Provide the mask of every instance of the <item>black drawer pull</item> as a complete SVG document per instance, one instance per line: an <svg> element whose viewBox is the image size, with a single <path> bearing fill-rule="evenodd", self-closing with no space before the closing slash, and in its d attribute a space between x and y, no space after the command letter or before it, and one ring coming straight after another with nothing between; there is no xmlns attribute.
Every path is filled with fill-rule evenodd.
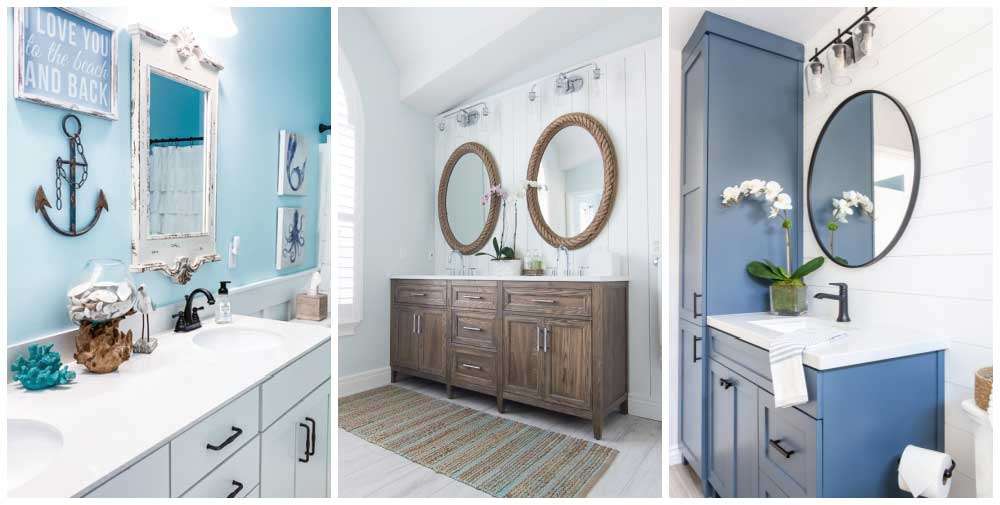
<svg viewBox="0 0 1000 505"><path fill-rule="evenodd" d="M237 427L233 426L231 428L234 433L229 437L225 441L219 445L207 444L207 449L218 451L224 448L231 443L242 434L243 430Z"/></svg>
<svg viewBox="0 0 1000 505"><path fill-rule="evenodd" d="M314 419L310 417L304 418L311 424L310 439L309 451L309 455L311 456L315 455L315 451L316 441L315 439L316 435L316 423Z"/></svg>
<svg viewBox="0 0 1000 505"><path fill-rule="evenodd" d="M693 335L693 361L691 361L695 363L702 359L698 356L698 352L697 348L698 342L702 340L702 337L697 336Z"/></svg>
<svg viewBox="0 0 1000 505"><path fill-rule="evenodd" d="M704 314L699 313L697 307L698 302L698 298L702 297L703 295L696 293L692 293L693 297L692 298L692 304L693 318L698 318Z"/></svg>
<svg viewBox="0 0 1000 505"><path fill-rule="evenodd" d="M242 490L244 486L241 482L234 480L233 479L232 484L233 485L237 487L231 492L231 493L227 495L227 498L235 498Z"/></svg>
<svg viewBox="0 0 1000 505"><path fill-rule="evenodd" d="M769 440L769 445L775 449L787 459L791 457L795 452L794 450L788 450L784 448L780 445L781 439L773 440Z"/></svg>
<svg viewBox="0 0 1000 505"><path fill-rule="evenodd" d="M719 385L723 387L723 388L727 390L735 385L736 384L732 381L728 379L720 378L719 381Z"/></svg>
<svg viewBox="0 0 1000 505"><path fill-rule="evenodd" d="M299 426L306 429L306 446L304 454L306 459L301 458L297 458L299 462L308 463L310 459L311 453L311 442L310 444L311 436L311 430L309 425L300 422Z"/></svg>

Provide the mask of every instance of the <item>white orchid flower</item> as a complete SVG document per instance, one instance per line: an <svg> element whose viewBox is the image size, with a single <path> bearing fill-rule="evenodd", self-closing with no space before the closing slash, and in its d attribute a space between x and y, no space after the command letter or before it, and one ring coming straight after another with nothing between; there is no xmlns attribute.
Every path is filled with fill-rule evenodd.
<svg viewBox="0 0 1000 505"><path fill-rule="evenodd" d="M847 223L847 216L853 214L853 209L849 201L845 199L841 199L833 198L833 217L838 221L842 223Z"/></svg>
<svg viewBox="0 0 1000 505"><path fill-rule="evenodd" d="M774 199L772 206L773 208L781 210L792 210L792 204L790 196L786 193L779 193Z"/></svg>
<svg viewBox="0 0 1000 505"><path fill-rule="evenodd" d="M781 193L783 189L779 183L775 181L770 181L765 184L764 189L764 196L767 201L774 201Z"/></svg>
<svg viewBox="0 0 1000 505"><path fill-rule="evenodd" d="M730 206L738 202L742 194L740 186L731 186L725 188L722 193L723 205Z"/></svg>
<svg viewBox="0 0 1000 505"><path fill-rule="evenodd" d="M740 190L742 194L751 197L759 197L765 186L765 181L757 179L743 181L740 185Z"/></svg>

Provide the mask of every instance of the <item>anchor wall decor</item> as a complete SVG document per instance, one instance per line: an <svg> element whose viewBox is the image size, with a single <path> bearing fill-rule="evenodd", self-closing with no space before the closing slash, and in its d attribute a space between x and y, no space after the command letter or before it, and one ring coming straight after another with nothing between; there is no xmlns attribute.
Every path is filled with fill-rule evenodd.
<svg viewBox="0 0 1000 505"><path fill-rule="evenodd" d="M103 189L99 193L94 214L89 223L81 229L77 229L77 192L85 183L89 174L89 166L85 153L85 149L80 137L82 130L82 125L78 117L73 114L67 114L62 120L62 130L68 139L69 147L69 160L63 160L60 156L56 161L56 210L62 210L62 186L64 181L68 188L69 198L69 230L62 229L53 222L48 210L51 206L41 185L35 191L34 206L36 213L41 213L46 223L55 231L65 236L72 237L80 236L87 233L95 226L103 211L110 211ZM71 134L67 125L72 118L76 123L75 132ZM83 169L78 180L77 169Z"/></svg>

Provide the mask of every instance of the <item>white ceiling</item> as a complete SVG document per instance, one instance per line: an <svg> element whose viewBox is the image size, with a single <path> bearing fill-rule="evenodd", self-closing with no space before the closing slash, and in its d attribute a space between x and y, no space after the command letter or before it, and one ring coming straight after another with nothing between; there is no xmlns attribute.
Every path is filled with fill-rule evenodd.
<svg viewBox="0 0 1000 505"><path fill-rule="evenodd" d="M806 8L766 7L713 7L707 10L743 23L804 44L814 36L822 27L844 9L839 7L810 7ZM673 7L668 10L670 49L682 49L706 9L686 7ZM807 48L807 52L812 52Z"/></svg>
<svg viewBox="0 0 1000 505"><path fill-rule="evenodd" d="M473 98L490 87L573 44L604 33L609 50L588 57L592 57L626 47L615 44L639 42L626 40L622 33L647 40L660 35L660 9L612 8L366 8L365 10L399 70L401 101L425 113L437 114ZM610 34L606 27L617 24L627 24ZM575 64L576 60L563 63Z"/></svg>

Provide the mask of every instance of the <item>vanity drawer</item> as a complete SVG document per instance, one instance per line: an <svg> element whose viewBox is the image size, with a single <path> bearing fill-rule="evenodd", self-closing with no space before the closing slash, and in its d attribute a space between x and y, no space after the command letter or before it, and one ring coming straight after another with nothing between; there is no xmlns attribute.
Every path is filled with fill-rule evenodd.
<svg viewBox="0 0 1000 505"><path fill-rule="evenodd" d="M445 306L447 302L447 281L394 280L392 284L393 303L414 304L436 306Z"/></svg>
<svg viewBox="0 0 1000 505"><path fill-rule="evenodd" d="M260 444L259 437L255 436L250 442L183 495L184 498L212 498L245 497L255 492L258 485L260 473Z"/></svg>
<svg viewBox="0 0 1000 505"><path fill-rule="evenodd" d="M165 444L154 452L116 475L88 494L87 498L170 498L169 474L169 444Z"/></svg>
<svg viewBox="0 0 1000 505"><path fill-rule="evenodd" d="M453 346L451 365L451 383L456 386L465 387L489 394L496 394L497 357L496 352L461 346Z"/></svg>
<svg viewBox="0 0 1000 505"><path fill-rule="evenodd" d="M759 463L761 472L765 473L789 497L817 497L817 462L819 458L819 449L817 437L822 428L822 420L816 420L793 408L775 408L773 396L762 389L758 393L758 430L760 430Z"/></svg>
<svg viewBox="0 0 1000 505"><path fill-rule="evenodd" d="M259 390L254 388L226 405L175 438L170 442L171 496L179 496L256 435L259 430Z"/></svg>
<svg viewBox="0 0 1000 505"><path fill-rule="evenodd" d="M453 308L465 308L491 310L496 310L498 306L498 283L494 281L482 282L484 281L453 281L451 284L451 303Z"/></svg>
<svg viewBox="0 0 1000 505"><path fill-rule="evenodd" d="M590 288L555 288L532 286L528 283L518 284L511 284L505 283L503 289L504 311L527 313L553 315L591 316L592 292Z"/></svg>
<svg viewBox="0 0 1000 505"><path fill-rule="evenodd" d="M277 372L261 386L261 426L265 429L273 423L286 412L319 385L331 377L331 342L328 341L321 345Z"/></svg>
<svg viewBox="0 0 1000 505"><path fill-rule="evenodd" d="M452 314L452 343L491 349L496 349L497 336L500 328L499 320L495 312L466 311L454 310Z"/></svg>

